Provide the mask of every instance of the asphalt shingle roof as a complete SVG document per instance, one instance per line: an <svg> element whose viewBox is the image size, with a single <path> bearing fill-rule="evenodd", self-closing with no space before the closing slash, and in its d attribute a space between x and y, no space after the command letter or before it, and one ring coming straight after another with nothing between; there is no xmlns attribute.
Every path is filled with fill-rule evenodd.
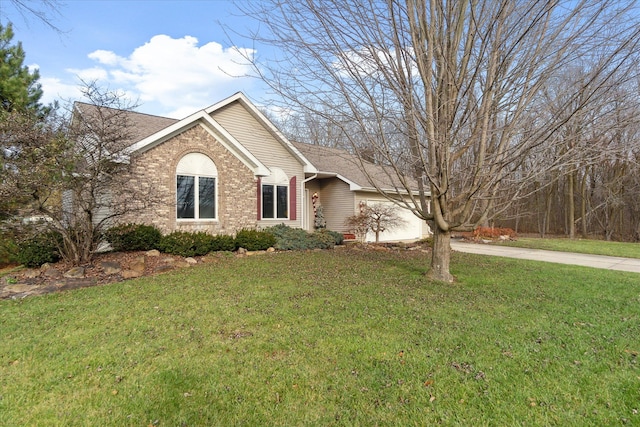
<svg viewBox="0 0 640 427"><path fill-rule="evenodd" d="M375 164L365 161L360 160L357 156L342 149L328 147L297 142L292 143L318 170L320 174L335 174L339 175L347 180L356 184L364 189L374 189L373 183L383 190L392 190L397 189L401 191L406 190L400 182L393 168ZM417 185L413 179L407 179L408 184L413 190L417 190Z"/></svg>

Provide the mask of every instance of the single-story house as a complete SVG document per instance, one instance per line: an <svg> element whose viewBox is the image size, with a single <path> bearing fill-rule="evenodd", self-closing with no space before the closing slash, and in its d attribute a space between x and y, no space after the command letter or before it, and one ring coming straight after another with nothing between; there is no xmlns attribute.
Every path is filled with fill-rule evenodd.
<svg viewBox="0 0 640 427"><path fill-rule="evenodd" d="M152 178L156 190L163 198L153 209L129 217L125 216L119 221L153 224L166 233L177 230L232 234L243 228L262 228L281 224L313 231L316 213L321 204L327 229L349 233L344 223L346 218L358 212L361 203L390 203L368 182L367 175L360 170L355 157L342 150L289 141L241 92L180 120L132 112L126 114L134 134L127 154L134 176ZM403 227L383 233L380 239L385 241L423 238L429 234L428 225L408 210L398 207L398 214L407 221ZM75 114L87 114L92 106L77 102Z"/></svg>

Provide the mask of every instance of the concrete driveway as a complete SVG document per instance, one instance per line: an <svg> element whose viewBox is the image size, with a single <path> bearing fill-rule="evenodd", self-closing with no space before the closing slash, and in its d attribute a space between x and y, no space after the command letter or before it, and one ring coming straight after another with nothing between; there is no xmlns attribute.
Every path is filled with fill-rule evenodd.
<svg viewBox="0 0 640 427"><path fill-rule="evenodd" d="M640 273L640 259L595 255L561 252L535 249L519 248L488 244L460 242L452 240L451 245L452 250L460 252L532 260L548 262L584 266L605 269Z"/></svg>

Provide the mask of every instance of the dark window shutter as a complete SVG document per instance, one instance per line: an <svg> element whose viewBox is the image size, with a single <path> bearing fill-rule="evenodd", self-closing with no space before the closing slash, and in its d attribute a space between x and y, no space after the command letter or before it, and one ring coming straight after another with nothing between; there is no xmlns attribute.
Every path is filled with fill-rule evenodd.
<svg viewBox="0 0 640 427"><path fill-rule="evenodd" d="M261 214L262 210L261 199L262 195L261 194L261 177L257 177L257 191L256 195L257 201L257 220L259 221L262 219Z"/></svg>
<svg viewBox="0 0 640 427"><path fill-rule="evenodd" d="M296 176L293 176L290 181L289 186L289 193L290 191L289 198L290 202L289 217L290 220L297 220L297 195Z"/></svg>

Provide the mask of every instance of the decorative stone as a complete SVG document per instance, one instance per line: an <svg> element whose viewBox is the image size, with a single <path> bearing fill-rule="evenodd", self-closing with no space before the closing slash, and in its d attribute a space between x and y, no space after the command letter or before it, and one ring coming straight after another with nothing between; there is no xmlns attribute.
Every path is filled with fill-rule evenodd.
<svg viewBox="0 0 640 427"><path fill-rule="evenodd" d="M191 267L191 264L185 261L181 260L177 261L166 265L171 266L176 268L180 268Z"/></svg>
<svg viewBox="0 0 640 427"><path fill-rule="evenodd" d="M240 255L245 255L247 252L247 250L241 247L239 249L238 247L237 254Z"/></svg>
<svg viewBox="0 0 640 427"><path fill-rule="evenodd" d="M159 273L171 270L173 267L173 265L165 264L163 265L159 265L155 267L154 271L155 273Z"/></svg>
<svg viewBox="0 0 640 427"><path fill-rule="evenodd" d="M82 267L74 267L69 270L62 275L66 278L84 278L85 274L85 269Z"/></svg>
<svg viewBox="0 0 640 427"><path fill-rule="evenodd" d="M121 277L122 275L123 279L128 279L140 277L143 275L143 272L131 270L124 270L121 273Z"/></svg>
<svg viewBox="0 0 640 427"><path fill-rule="evenodd" d="M31 291L35 288L34 287L26 284L15 284L11 285L8 285L4 287L4 291L9 293L10 294L14 294L27 292Z"/></svg>
<svg viewBox="0 0 640 427"><path fill-rule="evenodd" d="M48 277L49 278L57 279L62 277L62 273L58 270L57 269L50 266L48 266L50 267L44 270L43 271L44 276Z"/></svg>
<svg viewBox="0 0 640 427"><path fill-rule="evenodd" d="M122 267L119 262L106 261L102 262L101 262L100 266L102 267L104 273L108 275L111 275L118 274L122 271Z"/></svg>
<svg viewBox="0 0 640 427"><path fill-rule="evenodd" d="M158 257L160 256L160 252L158 250L154 249L153 249L146 252L145 255L151 257Z"/></svg>
<svg viewBox="0 0 640 427"><path fill-rule="evenodd" d="M146 260L144 256L137 258L130 263L129 270L131 270L137 272L141 275L143 274L146 266Z"/></svg>
<svg viewBox="0 0 640 427"><path fill-rule="evenodd" d="M23 272L23 277L32 279L33 278L37 278L42 273L38 270L34 269L28 269Z"/></svg>
<svg viewBox="0 0 640 427"><path fill-rule="evenodd" d="M276 251L275 248L271 247L269 247L266 251L266 252L271 253L275 252Z"/></svg>
<svg viewBox="0 0 640 427"><path fill-rule="evenodd" d="M197 264L198 262L195 258L191 257L188 257L184 259L185 262L191 265Z"/></svg>

